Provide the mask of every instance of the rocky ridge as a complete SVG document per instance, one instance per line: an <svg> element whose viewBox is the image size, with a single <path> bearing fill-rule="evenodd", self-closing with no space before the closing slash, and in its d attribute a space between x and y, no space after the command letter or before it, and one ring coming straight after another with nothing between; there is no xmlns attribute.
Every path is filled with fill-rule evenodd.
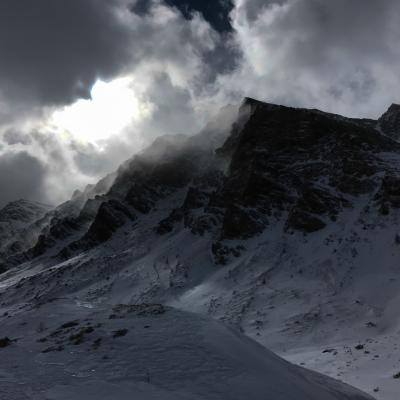
<svg viewBox="0 0 400 400"><path fill-rule="evenodd" d="M30 248L12 243L7 250L3 268L40 256L51 250L52 254L68 258L78 251L90 249L110 239L114 231L126 223L157 209L157 202L180 191L185 191L182 202L154 226L156 233L163 235L181 227L189 230L196 235L212 234L211 248L217 263L225 263L231 254L239 254L240 250L224 242L254 237L278 221L284 221L285 230L311 233L322 229L337 218L338 213L353 206L358 196L370 196L369 207L387 215L391 207L399 207L400 182L391 165L378 155L400 151L400 145L393 141L393 132L397 131L397 108L394 104L378 121L347 118L315 110L299 109L264 103L248 98L241 105L238 119L229 127L218 127L218 119L196 136L189 138L182 135L159 138L145 151L123 164L117 172L84 193L76 193L72 199L46 215L42 221L33 222L31 231L36 231L36 243Z"/></svg>

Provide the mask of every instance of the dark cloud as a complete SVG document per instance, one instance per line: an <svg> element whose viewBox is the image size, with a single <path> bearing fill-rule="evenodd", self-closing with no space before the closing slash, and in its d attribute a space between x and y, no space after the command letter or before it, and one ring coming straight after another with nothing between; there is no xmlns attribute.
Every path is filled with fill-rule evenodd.
<svg viewBox="0 0 400 400"><path fill-rule="evenodd" d="M7 153L0 156L0 207L11 201L22 198L27 198L40 201L45 201L44 194L43 185L47 171L45 166L35 157L24 151L16 153Z"/></svg>
<svg viewBox="0 0 400 400"><path fill-rule="evenodd" d="M212 1L196 0L165 0L167 5L177 7L181 11L186 18L190 18L194 10L195 11L200 12L204 17L206 21L210 23L213 28L220 32L227 32L233 30L230 21L229 14L233 7L233 1L229 0L216 0Z"/></svg>
<svg viewBox="0 0 400 400"><path fill-rule="evenodd" d="M180 40L186 40L184 46L194 46L194 50L201 59L207 72L203 77L208 83L216 78L218 74L232 69L238 54L232 45L223 45L217 36L213 39L217 44L217 49L207 49L180 20L174 22L181 27L180 32L175 29L176 42L165 43L157 26L153 24L150 17L141 19L129 18L130 10L143 16L161 3L152 1L104 0L1 0L0 7L0 97L7 99L7 103L12 105L8 111L2 110L2 119L10 118L9 114L22 114L26 109L40 111L40 106L69 104L78 98L90 98L90 90L97 79L109 80L120 73L125 73L137 63L154 57L160 60L175 57L175 62L180 63L181 53ZM228 14L232 6L229 0L223 0L215 2L168 0L163 4L175 7L188 19L192 19L195 11L199 12L218 32L225 32L230 30ZM186 37L178 34L186 29ZM167 31L172 27L161 27Z"/></svg>
<svg viewBox="0 0 400 400"><path fill-rule="evenodd" d="M13 129L7 129L3 135L3 139L5 143L6 144L10 146L19 144L24 145L28 145L32 143L32 139L29 134L25 134L17 130Z"/></svg>
<svg viewBox="0 0 400 400"><path fill-rule="evenodd" d="M117 1L97 0L69 0L65 1L43 0L1 0L0 5L0 87L4 96L13 98L19 102L31 102L35 104L66 104L79 97L88 97L90 88L98 77L112 77L129 58L126 29L118 22L114 12Z"/></svg>
<svg viewBox="0 0 400 400"><path fill-rule="evenodd" d="M153 5L153 0L135 0L137 1L130 5L130 10L134 13L138 14L139 16L143 16L148 15Z"/></svg>

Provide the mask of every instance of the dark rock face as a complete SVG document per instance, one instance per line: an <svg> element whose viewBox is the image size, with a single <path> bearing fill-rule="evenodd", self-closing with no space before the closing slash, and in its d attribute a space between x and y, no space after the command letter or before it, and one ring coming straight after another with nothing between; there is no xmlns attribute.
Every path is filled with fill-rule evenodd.
<svg viewBox="0 0 400 400"><path fill-rule="evenodd" d="M236 134L235 140L227 141L219 152L223 154L231 154L231 161L224 185L218 194L221 206L225 208L224 222L222 232L222 238L243 238L250 237L260 232L278 217L288 214L286 227L310 233L324 228L329 221L334 220L340 211L353 205L350 197L372 192L377 186L374 176L383 169L375 154L384 151L399 150L399 146L386 139L374 129L356 120L343 119L319 112L269 105L249 100L252 113L240 134Z"/></svg>
<svg viewBox="0 0 400 400"><path fill-rule="evenodd" d="M12 344L12 340L11 340L7 337L3 337L5 338L0 338L0 349L10 346Z"/></svg>
<svg viewBox="0 0 400 400"><path fill-rule="evenodd" d="M392 104L386 112L380 117L378 121L378 125L384 134L396 140L400 139L400 104Z"/></svg>
<svg viewBox="0 0 400 400"><path fill-rule="evenodd" d="M203 235L207 232L211 232L222 220L221 209L210 207L217 189L223 184L223 174L217 170L208 170L202 173L200 171L192 180L191 184L188 188L185 197L181 206L172 210L167 218L161 221L155 230L160 234L171 232L178 223L183 223L183 227L189 229L193 234Z"/></svg>
<svg viewBox="0 0 400 400"><path fill-rule="evenodd" d="M117 200L112 199L101 204L94 220L86 234L78 241L71 244L70 247L73 251L80 248L84 249L88 249L96 246L110 239L115 231L124 225L127 221L136 219L136 216L125 206Z"/></svg>
<svg viewBox="0 0 400 400"><path fill-rule="evenodd" d="M252 238L278 221L282 220L287 231L299 231L309 234L325 228L327 224L334 222L343 209L352 207L358 196L371 194L372 198L381 185L379 193L381 203L394 207L399 206L396 180L387 177L382 181L381 177L390 167L378 157L381 152L400 152L400 146L376 131L374 121L350 119L314 110L297 109L267 104L247 99L244 105L251 112L249 117L238 129L238 124L234 125L231 134L222 147L216 150L215 158L227 160L227 170L212 190L203 191L200 187L201 178L197 178L196 185L191 186L181 207L172 211L169 217L161 222L157 231L161 234L171 232L175 227L188 228L195 234L211 233L214 239L212 250L217 262L223 263L231 256L237 256L240 252L221 241Z"/></svg>
<svg viewBox="0 0 400 400"><path fill-rule="evenodd" d="M375 197L375 199L380 208L380 212L385 215L389 214L391 207L396 208L400 208L400 176L390 175L386 175L382 180L380 188Z"/></svg>
<svg viewBox="0 0 400 400"><path fill-rule="evenodd" d="M177 208L179 209L173 209L167 218L166 218L159 222L158 227L157 225L156 232L159 234L165 234L171 232L174 228L175 224L183 220L184 214L182 210L182 209Z"/></svg>
<svg viewBox="0 0 400 400"><path fill-rule="evenodd" d="M260 221L260 214L256 211L243 208L235 204L232 204L227 207L225 211L222 228L221 238L226 239L248 239L262 232L266 224Z"/></svg>
<svg viewBox="0 0 400 400"><path fill-rule="evenodd" d="M300 196L291 210L286 225L286 229L290 230L291 229L303 231L309 233L317 231L324 228L328 223L323 221L328 216L330 221L334 221L338 213L345 207L350 207L351 203L343 197L339 197L319 188L311 187L305 187L299 194Z"/></svg>
<svg viewBox="0 0 400 400"><path fill-rule="evenodd" d="M134 215L124 206L119 202L115 200L109 200L109 201L101 205L94 221L90 227L86 237L91 239L96 242L102 242L107 240L111 237L113 232L114 232L125 223L127 219L134 219Z"/></svg>
<svg viewBox="0 0 400 400"><path fill-rule="evenodd" d="M126 202L131 206L140 212L145 214L149 213L154 206L156 201L160 198L159 193L155 190L145 184L141 185L135 184L131 186L131 187L125 197Z"/></svg>
<svg viewBox="0 0 400 400"><path fill-rule="evenodd" d="M238 257L241 255L241 251L244 250L244 246L240 245L233 246L231 245L224 245L219 241L215 241L217 242L212 243L211 250L216 264L224 265L228 263L229 259L232 257Z"/></svg>
<svg viewBox="0 0 400 400"><path fill-rule="evenodd" d="M49 223L42 231L35 245L24 254L28 259L38 257L57 246L59 241L67 240L85 229L93 220L101 203L99 202L101 201L97 196L97 200L89 200L87 201L78 215L64 215L56 212L51 218Z"/></svg>
<svg viewBox="0 0 400 400"><path fill-rule="evenodd" d="M313 214L309 212L303 210L293 209L289 215L286 226L288 229L291 228L302 231L308 233L312 233L325 228L326 225L327 224Z"/></svg>

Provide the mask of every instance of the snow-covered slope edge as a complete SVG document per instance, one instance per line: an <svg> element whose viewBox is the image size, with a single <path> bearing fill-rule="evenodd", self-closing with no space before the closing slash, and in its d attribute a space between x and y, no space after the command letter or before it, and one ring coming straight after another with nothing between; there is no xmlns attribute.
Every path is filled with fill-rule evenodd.
<svg viewBox="0 0 400 400"><path fill-rule="evenodd" d="M372 398L348 386L323 376L292 365L276 356L244 336L227 329L219 323L195 314L183 312L159 305L120 305L112 307L105 304L100 306L86 305L57 300L1 320L1 331L8 336L0 341L0 398L10 400L34 399L39 400L127 400L133 398L143 400L244 400L367 400Z"/></svg>

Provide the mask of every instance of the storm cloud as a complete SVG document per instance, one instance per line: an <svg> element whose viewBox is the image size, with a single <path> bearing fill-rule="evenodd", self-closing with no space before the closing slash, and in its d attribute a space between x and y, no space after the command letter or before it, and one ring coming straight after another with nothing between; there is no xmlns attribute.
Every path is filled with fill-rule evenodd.
<svg viewBox="0 0 400 400"><path fill-rule="evenodd" d="M157 28L165 28L152 19L151 10L160 3L152 1L133 3L126 0L2 0L0 4L0 92L8 102L27 103L31 106L68 104L78 98L90 98L90 90L97 79L108 80L126 71L134 64L146 57L163 59L172 58L179 64L181 52L180 40L184 39L185 43L195 47L198 55L209 58L210 63L209 76L219 67L227 68L230 63L223 65L219 62L213 64L213 49L202 46L207 39L195 44L190 24L184 25L178 20L171 21L178 29L166 29L166 35L174 34L176 42L163 40L159 46L156 40ZM184 6L183 2L170 0L166 2L171 6L176 2L174 9L182 11L187 19L193 20L192 13L201 8L218 29L228 29L228 9L218 2L216 7L208 4L205 8L200 1L192 7ZM217 54L234 55L229 53L229 47L220 46ZM145 9L146 13L139 13L140 18L136 18L134 12ZM204 62L205 68L209 64Z"/></svg>
<svg viewBox="0 0 400 400"><path fill-rule="evenodd" d="M30 101L34 104L62 104L67 103L79 97L87 97L94 82L99 77L108 78L116 74L129 57L129 49L127 45L127 33L123 24L119 23L115 8L115 1L97 0L71 0L65 1L43 0L36 1L24 0L2 0L0 4L0 80L1 90L4 95L23 102Z"/></svg>
<svg viewBox="0 0 400 400"><path fill-rule="evenodd" d="M6 195L0 193L0 206L14 197L28 197L54 203L67 199L74 189L95 181L162 134L194 134L220 108L229 103L239 103L245 95L266 101L304 107L314 107L351 116L377 117L393 102L400 102L400 26L400 2L393 0L339 0L331 2L323 0L223 0L218 1L174 0L3 0L0 4L0 183L6 187L11 175L13 182ZM79 138L62 136L48 121L54 110L60 110L79 99L91 97L91 89L97 80L111 81L120 77L130 77L136 100L148 110L119 133L97 143L83 143Z"/></svg>

